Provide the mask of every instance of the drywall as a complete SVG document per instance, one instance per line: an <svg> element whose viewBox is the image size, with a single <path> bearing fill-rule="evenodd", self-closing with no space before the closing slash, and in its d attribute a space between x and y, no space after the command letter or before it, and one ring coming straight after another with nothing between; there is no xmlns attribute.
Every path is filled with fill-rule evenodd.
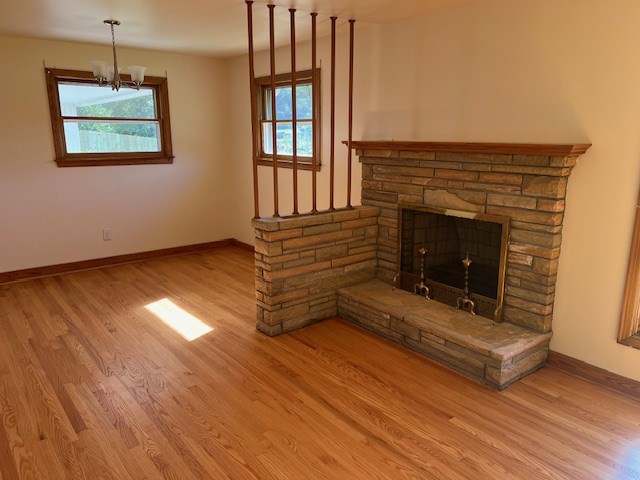
<svg viewBox="0 0 640 480"><path fill-rule="evenodd" d="M150 75L168 75L173 144L175 164L123 166L56 168L42 60L50 67L88 70L90 59L110 59L110 48L101 46L5 37L0 37L0 63L3 67L0 82L0 206L0 272L211 241L229 237L228 183L224 179L230 175L226 152L226 83L225 62L209 58L127 49L118 49L120 65L145 64ZM101 239L104 227L112 228L113 240L105 242Z"/></svg>
<svg viewBox="0 0 640 480"><path fill-rule="evenodd" d="M384 25L357 36L356 77L357 94L354 138L438 141L531 142L545 143L592 142L594 147L582 158L570 177L555 307L554 336L551 346L556 351L640 381L640 351L615 343L633 223L640 168L640 63L638 59L640 4L634 0L603 1L599 0L543 0L532 2L505 0L484 0L436 11L422 17ZM235 165L235 185L247 198L239 205L233 235L250 242L253 235L246 219L252 216L249 117L246 56L228 62L229 102L238 109L230 115L232 145L229 153ZM326 39L319 43L323 64L323 129L327 132L328 53ZM271 198L269 171L259 167L263 198ZM266 57L258 55L258 74L267 73ZM272 206L263 200L260 213L270 215ZM286 52L278 51L279 65L286 61ZM344 98L344 87L339 87L339 106ZM327 140L323 144L324 163L327 158ZM321 188L327 187L323 169ZM308 44L301 44L301 51L307 52Z"/></svg>
<svg viewBox="0 0 640 480"><path fill-rule="evenodd" d="M378 77L382 94L364 122L365 138L518 142L592 142L593 148L582 157L569 180L569 184L554 315L552 349L622 375L640 380L640 351L616 343L640 169L640 62L636 61L640 35L636 21L640 16L640 4L632 0L620 0L615 2L558 0L530 1L490 0L437 11L423 18L382 26Z"/></svg>

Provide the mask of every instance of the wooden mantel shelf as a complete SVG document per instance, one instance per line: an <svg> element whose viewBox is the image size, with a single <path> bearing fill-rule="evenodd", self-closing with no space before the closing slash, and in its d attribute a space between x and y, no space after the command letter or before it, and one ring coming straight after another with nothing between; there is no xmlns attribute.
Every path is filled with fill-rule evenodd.
<svg viewBox="0 0 640 480"><path fill-rule="evenodd" d="M510 143L477 143L455 142L432 142L410 141L394 141L352 141L352 148L367 150L390 150L465 153L540 155L559 156L580 155L585 153L590 148L592 144L532 144Z"/></svg>

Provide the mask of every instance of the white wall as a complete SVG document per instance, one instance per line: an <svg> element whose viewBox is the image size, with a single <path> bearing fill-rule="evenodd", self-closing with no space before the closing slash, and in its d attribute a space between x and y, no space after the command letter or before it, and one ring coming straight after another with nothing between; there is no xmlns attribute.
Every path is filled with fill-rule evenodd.
<svg viewBox="0 0 640 480"><path fill-rule="evenodd" d="M555 308L553 350L640 381L640 351L616 343L640 168L640 63L638 59L640 3L636 1L568 0L487 0L439 10L424 17L388 24L357 36L355 139L555 143L590 142L594 146L581 160L570 178ZM248 94L246 82L246 56L228 62L229 101L236 107L230 119L232 142L230 153L236 167L236 186L247 198L239 207L233 235L250 242L252 234L245 218L252 216ZM327 42L321 41L323 65L323 122L326 135L328 116L328 67ZM262 198L270 198L268 173L261 167ZM346 83L338 83L340 104L344 98ZM258 74L267 72L263 56ZM326 140L322 149L326 164ZM261 213L271 214L268 205ZM345 135L344 125L337 130Z"/></svg>
<svg viewBox="0 0 640 480"><path fill-rule="evenodd" d="M72 43L0 37L0 103L2 110L0 120L0 272L217 240L229 237L228 182L230 167L227 161L226 82L224 61L207 58L119 48L119 62L124 65L132 63L148 65L148 75L168 75L173 147L175 164L124 166L57 168L54 162L54 153L43 62L49 67L89 70L89 61L96 58L109 59L111 54L109 47ZM101 230L106 227L113 229L113 240L103 243Z"/></svg>

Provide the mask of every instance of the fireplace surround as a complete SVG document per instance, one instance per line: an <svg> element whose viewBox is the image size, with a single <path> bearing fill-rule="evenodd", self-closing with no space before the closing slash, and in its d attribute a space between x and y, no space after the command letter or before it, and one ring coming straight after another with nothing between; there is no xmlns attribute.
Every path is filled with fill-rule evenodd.
<svg viewBox="0 0 640 480"><path fill-rule="evenodd" d="M275 335L337 315L426 355L480 382L501 389L544 365L551 337L555 289L568 178L578 159L591 146L586 144L549 145L364 141L352 143L362 164L362 207L287 218L255 219L256 259L257 329L266 334ZM402 205L409 205L418 210L455 211L509 219L508 241L505 249L503 306L500 318L473 316L452 306L426 299L392 286L393 280L402 267L400 214Z"/></svg>

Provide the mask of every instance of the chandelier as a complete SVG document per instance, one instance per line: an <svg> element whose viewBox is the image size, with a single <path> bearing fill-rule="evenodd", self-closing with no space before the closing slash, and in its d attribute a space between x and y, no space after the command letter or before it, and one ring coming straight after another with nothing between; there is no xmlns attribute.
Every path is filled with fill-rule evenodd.
<svg viewBox="0 0 640 480"><path fill-rule="evenodd" d="M131 81L122 80L120 76L120 67L118 67L115 42L114 27L120 25L120 21L111 19L106 19L103 23L110 25L112 39L113 59L113 66L108 65L107 61L101 61L95 60L90 62L94 76L98 82L99 86L110 85L113 90L118 91L122 85L131 88L139 89L144 80L144 74L148 67L133 65L127 67L131 77Z"/></svg>

